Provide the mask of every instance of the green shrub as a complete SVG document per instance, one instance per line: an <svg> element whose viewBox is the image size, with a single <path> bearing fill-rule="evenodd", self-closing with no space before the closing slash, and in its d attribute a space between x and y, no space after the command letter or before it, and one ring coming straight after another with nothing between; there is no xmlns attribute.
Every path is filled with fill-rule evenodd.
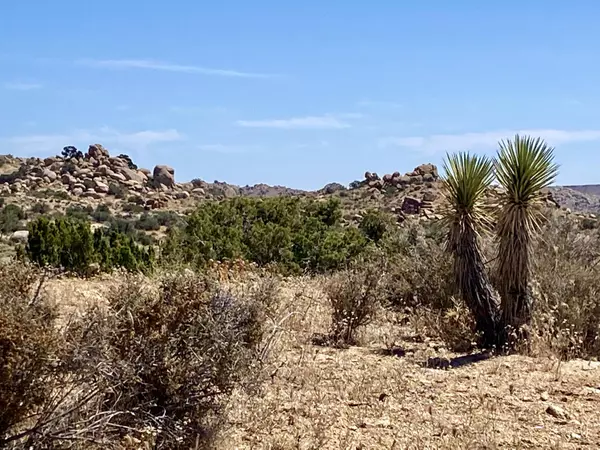
<svg viewBox="0 0 600 450"><path fill-rule="evenodd" d="M22 208L17 205L13 204L6 204L0 211L0 233L4 234L11 233L18 230L20 227L20 221L26 219L26 215Z"/></svg>
<svg viewBox="0 0 600 450"><path fill-rule="evenodd" d="M107 205L103 204L98 204L95 210L90 214L94 221L99 222L107 222L112 218L112 214L109 207Z"/></svg>
<svg viewBox="0 0 600 450"><path fill-rule="evenodd" d="M391 217L387 214L378 210L371 209L364 214L359 226L359 228L367 238L376 243L380 241L391 226L393 222Z"/></svg>
<svg viewBox="0 0 600 450"><path fill-rule="evenodd" d="M108 194L111 195L115 196L116 198L121 199L125 198L127 194L127 190L117 183L110 183L109 186Z"/></svg>
<svg viewBox="0 0 600 450"><path fill-rule="evenodd" d="M139 213L144 211L144 207L137 203L133 203L130 202L123 204L122 208L124 212L137 213Z"/></svg>
<svg viewBox="0 0 600 450"><path fill-rule="evenodd" d="M153 268L155 257L152 247L144 248L136 243L133 238L112 228L106 229L97 229L93 234L94 247L101 269L108 272L111 268L121 267L132 272L150 272Z"/></svg>
<svg viewBox="0 0 600 450"><path fill-rule="evenodd" d="M121 267L127 270L147 272L152 270L154 262L154 253L152 248L143 248L136 243L133 238L113 228L105 229L99 228L93 234L88 222L79 219L65 218L58 218L51 220L43 216L29 223L29 234L25 252L29 259L38 265L56 267L85 276L89 271L92 263L98 263L102 270L108 271L114 268Z"/></svg>
<svg viewBox="0 0 600 450"><path fill-rule="evenodd" d="M135 223L135 228L141 230L149 231L156 230L160 229L160 225L158 219L153 215L147 213L143 213L140 217Z"/></svg>
<svg viewBox="0 0 600 450"><path fill-rule="evenodd" d="M48 204L41 202L35 202L30 209L31 212L37 214L47 214L51 209L51 208Z"/></svg>
<svg viewBox="0 0 600 450"><path fill-rule="evenodd" d="M440 310L445 310L454 307L454 301L452 297L455 293L453 286L452 260L444 250L442 243L436 240L437 235L426 227L420 225L396 231L385 237L380 243L383 251L388 255L389 261L386 280L387 298L390 304L396 307L422 307Z"/></svg>
<svg viewBox="0 0 600 450"><path fill-rule="evenodd" d="M344 267L367 247L367 240L357 229L340 226L341 210L339 200L333 199L323 202L281 197L268 199L240 198L203 204L187 218L187 223L180 229L171 231L163 244L162 253L167 261L178 259L182 262L200 266L211 260L227 260L241 258L263 265L277 264L282 269L295 272L306 270L313 272L323 272Z"/></svg>
<svg viewBox="0 0 600 450"><path fill-rule="evenodd" d="M172 211L158 211L155 216L160 226L164 226L168 228L174 226L182 224L183 220L176 212Z"/></svg>
<svg viewBox="0 0 600 450"><path fill-rule="evenodd" d="M136 195L132 195L128 197L127 198L127 202L131 204L142 206L144 205L145 201L143 197ZM125 208L125 206L122 207Z"/></svg>
<svg viewBox="0 0 600 450"><path fill-rule="evenodd" d="M42 190L36 190L31 192L32 195L38 198L43 199L54 198L60 200L70 200L70 194L66 191L62 190L48 189L44 189Z"/></svg>
<svg viewBox="0 0 600 450"><path fill-rule="evenodd" d="M595 218L587 217L581 220L581 228L584 230L589 230L596 229L600 227L600 221Z"/></svg>
<svg viewBox="0 0 600 450"><path fill-rule="evenodd" d="M45 217L41 217L29 223L29 234L26 249L26 253L31 261L41 266L60 267L84 275L94 260L93 236L88 223L78 220L73 220L66 218L58 218L52 221Z"/></svg>
<svg viewBox="0 0 600 450"><path fill-rule="evenodd" d="M83 207L79 205L71 205L66 210L66 216L71 218L83 220L88 220L90 216L94 211L92 207L90 206Z"/></svg>

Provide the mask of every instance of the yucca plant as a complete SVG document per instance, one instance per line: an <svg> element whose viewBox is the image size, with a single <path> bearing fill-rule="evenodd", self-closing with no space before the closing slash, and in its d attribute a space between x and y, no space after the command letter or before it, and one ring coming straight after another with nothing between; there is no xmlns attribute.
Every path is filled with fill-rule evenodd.
<svg viewBox="0 0 600 450"><path fill-rule="evenodd" d="M444 193L446 200L446 210L443 215L448 230L446 249L453 255L455 282L459 292L475 318L477 330L481 335L480 346L491 347L497 344L497 327L499 316L498 301L487 274L480 245L480 232L491 229L491 212L484 199L486 192L494 178L493 163L489 158L465 153L446 155L444 163L445 175L443 179Z"/></svg>
<svg viewBox="0 0 600 450"><path fill-rule="evenodd" d="M557 175L558 167L554 162L554 149L540 138L516 135L513 140L504 140L500 142L496 165L496 174L499 184L504 188L500 196L501 207L497 227L498 254L496 274L499 292L502 300L502 323L505 330L518 337L526 337L526 326L531 321L532 301L528 292L530 272L532 261L531 256L533 240L539 232L543 214L543 197L542 190L550 185Z"/></svg>

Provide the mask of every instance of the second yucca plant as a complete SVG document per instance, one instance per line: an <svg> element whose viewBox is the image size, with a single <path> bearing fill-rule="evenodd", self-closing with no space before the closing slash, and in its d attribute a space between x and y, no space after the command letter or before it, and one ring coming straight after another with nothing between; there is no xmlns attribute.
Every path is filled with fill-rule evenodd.
<svg viewBox="0 0 600 450"><path fill-rule="evenodd" d="M503 189L500 195L501 207L499 214L496 234L498 245L498 252L496 277L502 302L502 321L505 331L521 333L531 320L532 301L529 291L530 271L531 273L533 240L539 232L543 213L542 207L543 201L542 190L552 184L557 174L558 167L553 161L554 149L546 144L542 139L516 135L513 140L501 140L496 163L496 176Z"/></svg>

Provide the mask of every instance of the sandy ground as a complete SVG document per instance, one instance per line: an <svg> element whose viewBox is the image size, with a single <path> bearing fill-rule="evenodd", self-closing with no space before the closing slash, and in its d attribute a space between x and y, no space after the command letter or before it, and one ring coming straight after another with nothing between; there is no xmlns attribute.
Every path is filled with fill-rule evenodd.
<svg viewBox="0 0 600 450"><path fill-rule="evenodd" d="M280 305L266 326L278 330L263 375L265 381L257 394L251 395L241 390L235 393L229 411L229 424L221 434L217 448L226 449L561 449L600 448L600 364L596 362L574 361L562 362L555 358L535 358L520 356L497 357L446 369L428 368L425 363L432 357L458 357L446 351L438 342L417 342L414 329L399 325L393 313L384 313L362 333L360 346L343 349L316 346L311 343L314 333L326 333L329 323L329 308L316 280L292 280L282 287ZM72 312L82 305L100 302L114 280L104 279L83 282L63 279L50 281L46 289ZM384 349L394 347L394 354L382 353Z"/></svg>
<svg viewBox="0 0 600 450"><path fill-rule="evenodd" d="M233 426L224 432L219 448L230 449L494 449L546 448L559 449L600 448L600 363L580 361L560 362L557 358L538 359L520 356L498 357L444 370L424 367L431 357L458 357L447 352L436 342L415 343L414 330L396 325L392 315L381 317L362 334L362 346L345 349L335 349L311 345L312 334L327 332L329 309L317 282L290 282L285 291L281 317L292 316L282 323L281 339L272 350L269 376L260 395L251 397L239 392L232 405L230 417ZM387 348L396 348L393 355L381 353ZM460 356L453 365L461 364Z"/></svg>

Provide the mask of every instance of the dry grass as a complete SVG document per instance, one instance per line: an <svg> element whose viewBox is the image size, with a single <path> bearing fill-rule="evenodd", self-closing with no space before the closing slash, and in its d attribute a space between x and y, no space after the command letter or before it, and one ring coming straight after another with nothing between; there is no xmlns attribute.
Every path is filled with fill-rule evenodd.
<svg viewBox="0 0 600 450"><path fill-rule="evenodd" d="M357 345L344 350L312 345L315 334L327 334L331 325L331 304L323 291L326 279L294 278L282 283L278 301L271 304L265 326L270 340L270 353L262 374L264 382L258 393L242 389L235 391L228 409L228 423L218 435L217 449L425 449L568 449L600 447L600 364L580 361L565 362L553 357L539 358L516 356L492 358L446 370L427 367L428 361L443 366L461 361L440 342L431 339L431 320L419 315L380 310L372 323L359 331ZM77 305L103 302L111 284L119 281L106 279L86 281L62 279L50 281L47 287L49 294L64 304L71 313L77 311ZM556 418L546 411L552 405L562 408L568 416Z"/></svg>
<svg viewBox="0 0 600 450"><path fill-rule="evenodd" d="M400 327L403 318L391 313L382 314L361 335L362 346L344 350L311 346L311 335L328 331L330 314L328 303L320 289L321 281L296 280L287 283L279 312L290 318L282 324L283 330L265 374L264 392L255 397L238 392L231 404L230 417L231 425L222 432L219 449L345 449L390 448L405 449L461 448L470 449L520 448L591 448L600 445L600 367L574 362L560 364L557 360L515 356L491 359L447 370L422 367L433 356L441 356L442 363L455 355L445 351L442 344L425 339L417 325ZM559 406L569 414L569 419L558 419L545 412L550 404Z"/></svg>

